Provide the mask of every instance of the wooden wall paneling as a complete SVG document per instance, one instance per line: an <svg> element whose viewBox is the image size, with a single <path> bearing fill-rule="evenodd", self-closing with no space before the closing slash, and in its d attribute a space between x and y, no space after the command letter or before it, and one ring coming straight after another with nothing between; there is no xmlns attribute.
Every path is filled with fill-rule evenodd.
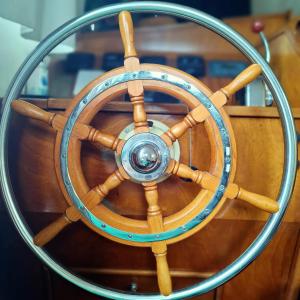
<svg viewBox="0 0 300 300"><path fill-rule="evenodd" d="M204 28L193 23L166 24L155 26L146 26L140 27L136 26L135 33L135 42L136 48L140 55L152 54L163 55L167 55L169 59L175 61L177 55L185 54L196 55L200 55L207 59L243 59L242 54L238 52L236 48L214 33ZM118 31L109 31L107 32L77 34L77 51L91 52L98 56L106 52L111 52L111 48L116 52L122 53L123 51L120 35ZM255 45L260 45L260 39L258 35L252 32L251 26L256 17L244 17L240 18L225 19L224 21L246 37ZM265 32L268 37L272 37L277 34L288 21L287 13L269 16L260 16L260 18L265 24Z"/></svg>
<svg viewBox="0 0 300 300"><path fill-rule="evenodd" d="M289 273L293 263L292 258L293 257L297 242L296 236L299 229L299 224L283 223L275 237L270 244L258 258L246 269L225 285L223 293L223 300L236 299L250 300L255 299L259 300L272 299L285 299L285 293L289 279ZM284 234L279 233L284 231Z"/></svg>
<svg viewBox="0 0 300 300"><path fill-rule="evenodd" d="M286 291L286 300L298 300L300 295L300 228L297 235L297 242L294 255L293 258L292 266L290 272L288 284Z"/></svg>
<svg viewBox="0 0 300 300"><path fill-rule="evenodd" d="M144 276L128 276L98 275L94 275L94 280L99 281L105 285L111 285L112 283L115 288L125 291L129 291L132 287L132 283L137 285L137 290L141 292L151 290L156 292L157 288L153 283L155 283L155 278L152 278ZM53 300L66 299L79 300L84 299L88 300L105 299L91 294L83 290L76 287L71 284L60 278L56 275L52 273ZM186 285L193 284L195 281L188 278L182 278L179 280L175 278L173 282L175 289L179 289L182 285ZM217 300L214 291L207 294L192 298L195 300Z"/></svg>
<svg viewBox="0 0 300 300"><path fill-rule="evenodd" d="M56 183L52 160L53 154L54 131L41 123L14 115L10 144L11 148L10 161L16 195L23 211L28 212L26 218L35 233L56 218L56 214L65 210L65 202ZM169 246L169 258L171 271L196 272L215 272L229 263L247 247L262 227L267 215L239 201L228 201L215 220L197 234L183 241ZM231 119L236 136L238 150L237 183L250 190L271 196L275 195L279 185L283 160L283 149L280 122L273 108L267 109L237 108L227 107L227 111L233 115ZM282 299L291 272L299 229L299 205L297 200L299 191L298 177L292 202L283 223L271 244L256 261L249 266L246 270L224 286L221 300L236 299L251 300L255 294L258 299ZM149 249L141 249L118 244L97 235L82 224L73 224L47 246L48 250L60 261L73 268L97 268L155 270L153 258ZM146 207L142 190L133 185L121 186L109 196L108 206L122 214L137 218L145 218ZM177 178L173 178L161 184L160 190L164 214L168 215L190 201L199 188L191 183L183 182ZM98 149L85 144L82 157L85 172L90 184L97 183L114 169L114 159L112 154L101 147ZM183 161L188 163L190 152L190 141L197 152L192 151L192 164L201 169L208 169L209 155L209 146L204 128L199 126L191 132L192 140L188 132L181 140ZM93 122L94 127L115 133L131 122L132 116L127 105L122 105L120 113L112 112L116 107L111 107L97 115ZM184 107L174 107L174 114L160 114L157 105L151 105L150 118L157 119L169 125L176 123L185 113ZM152 282L143 279L141 284L151 287ZM119 195L124 194L124 190L130 196L119 200ZM112 284L120 285L124 281L116 279ZM295 125L300 128L298 112ZM79 249L70 255L69 249ZM53 107L55 102L48 101ZM252 288L244 288L250 284ZM98 278L99 282L106 279Z"/></svg>
<svg viewBox="0 0 300 300"><path fill-rule="evenodd" d="M61 212L67 207L57 185L52 163L54 131L35 121L26 120L22 117L16 116L11 136L13 146L11 159L12 168L17 175L15 181L17 187L16 194L20 197L22 205L30 211ZM279 119L275 118L231 117L237 141L238 153L238 169L236 182L251 191L275 197L279 187L282 172L283 156L282 138ZM91 186L103 181L115 168L113 153L102 148L98 150L86 143L83 150L84 171ZM145 208L145 203L142 189L133 183L127 183L123 184L109 195L110 205L122 214L140 218L144 216ZM165 214L169 215L193 199L199 187L191 183L186 183L175 177L171 178L158 186L163 196L163 209ZM207 170L210 157L207 136L202 126L193 129L192 140L189 133L182 137L182 159L183 163L189 163L189 150L192 144L192 164L202 170ZM240 201L228 201L217 218L236 219L248 219L265 220L268 215ZM131 121L131 113L117 113L103 112L94 121L95 126L108 132L117 133ZM299 220L298 202L293 200L288 210L285 221L292 222ZM171 116L155 114L150 114L150 118L161 120L167 124L173 124L180 119L180 114ZM170 191L174 192L174 196L178 194L182 195L180 201L172 203L172 197L167 196ZM298 197L299 192L298 175L293 199ZM126 191L131 191L125 199L119 199L118 195ZM24 161L34 161L39 163L31 164L17 164L20 159ZM41 174L44 169L48 170L47 174ZM296 124L299 129L299 119L296 119ZM48 189L41 188L44 184ZM42 185L36 184L42 180ZM175 185L176 189L169 189ZM258 133L253 135L253 130Z"/></svg>
<svg viewBox="0 0 300 300"><path fill-rule="evenodd" d="M169 260L171 272L178 271L188 274L192 271L189 281L183 280L181 284L195 282L200 279L193 276L193 272L210 273L221 269L234 260L253 240L263 225L263 222L230 220L213 220L208 226L193 236L176 244L169 246ZM84 268L90 269L90 273L80 274L101 284L108 281L102 281L101 277L93 276L93 270L101 269L124 270L129 269L133 271L138 270L155 270L155 264L150 250L146 248L137 248L115 243L96 234L88 229L80 223L76 223L71 227L67 228L63 235L59 235L56 239L50 242L47 248L54 257L68 266L76 270ZM292 264L297 242L295 238L300 228L297 223L283 223L274 239L262 254L243 272L224 286L223 300L282 299L283 294L287 287L288 278ZM41 222L46 223L45 217L54 217L47 214L36 216L30 214L30 221L33 228L41 227ZM156 284L155 277L151 277L148 283L140 283L140 288L147 288ZM79 249L70 255L69 249ZM115 283L113 279L108 285L113 287ZM124 280L130 280L125 275Z"/></svg>
<svg viewBox="0 0 300 300"><path fill-rule="evenodd" d="M289 21L289 26L284 29L280 35L279 35L270 42L271 58L271 65L279 79L288 97L291 106L296 107L300 107L300 99L299 101L300 87L298 83L300 72L300 29L298 24L300 17L295 17Z"/></svg>

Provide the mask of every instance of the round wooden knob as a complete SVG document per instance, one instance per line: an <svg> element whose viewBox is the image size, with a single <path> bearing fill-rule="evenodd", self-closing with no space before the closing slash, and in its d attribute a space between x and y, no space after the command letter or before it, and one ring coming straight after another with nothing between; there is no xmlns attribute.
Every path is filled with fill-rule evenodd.
<svg viewBox="0 0 300 300"><path fill-rule="evenodd" d="M255 33L259 33L264 30L264 23L261 21L257 20L253 22L252 27L252 31Z"/></svg>

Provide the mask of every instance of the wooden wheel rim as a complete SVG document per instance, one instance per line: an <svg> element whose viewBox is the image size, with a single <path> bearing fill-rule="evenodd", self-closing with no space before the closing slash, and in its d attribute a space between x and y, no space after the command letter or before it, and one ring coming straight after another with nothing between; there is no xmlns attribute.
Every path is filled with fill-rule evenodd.
<svg viewBox="0 0 300 300"><path fill-rule="evenodd" d="M83 222L92 229L98 233L113 240L130 245L141 246L149 246L150 242L145 241L145 237L139 235L149 235L149 228L146 221L134 220L114 213L103 205L99 205L95 213L96 217L101 220L99 227L93 226L89 220L85 217L82 218ZM214 209L208 214L208 210L204 211L206 206L212 198L212 193L207 191L202 190L190 204L177 213L165 218L164 225L165 231L173 231L180 227L181 234L166 240L167 243L173 243L189 236L202 228L213 218L223 205L226 198L222 198ZM70 178L73 183L78 196L84 195L89 189L84 177L80 164L80 143L75 139L71 139L68 152L69 158L68 157L69 165ZM85 123L90 122L95 115L103 105L114 97L126 91L126 83L121 83L96 96L80 114L78 118L78 122ZM207 130L212 151L212 156L210 169L212 173L219 176L222 175L223 162L222 151L215 151L223 146L213 118L208 118L205 124ZM153 89L170 94L178 98L183 101L192 109L199 104L199 100L186 91L181 88L177 88L173 85L165 82L163 87L158 80L143 80L144 89ZM176 76L185 80L191 85L195 86L207 96L212 94L210 90L203 84L191 76L181 71L167 66L142 64L141 71L148 71L161 72L166 76ZM124 68L120 68L105 74L91 83L76 96L66 111L65 115L70 118L72 113L79 102L83 100L88 91L119 74L123 74ZM62 133L57 134L55 153L55 162L56 172L60 186L69 204L74 204L67 191L61 175L62 173L60 160L62 155L60 147L61 143L66 144L62 140ZM230 175L231 182L235 176L236 158L236 152L235 141L232 128L229 119L224 111L219 110L228 130L232 152L232 165ZM122 231L123 237L126 234L125 238L119 238L107 233L108 226L112 226ZM186 224L192 219L194 219L200 214L204 215L204 222L198 217L199 223L191 229L187 231ZM155 233L155 238L159 241L159 236ZM138 237L143 241L136 241Z"/></svg>

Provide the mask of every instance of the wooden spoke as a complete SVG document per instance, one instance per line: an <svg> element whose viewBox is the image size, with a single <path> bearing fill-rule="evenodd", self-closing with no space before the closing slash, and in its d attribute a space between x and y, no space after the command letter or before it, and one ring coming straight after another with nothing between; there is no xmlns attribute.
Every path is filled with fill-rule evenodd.
<svg viewBox="0 0 300 300"><path fill-rule="evenodd" d="M167 131L161 137L169 146L178 139L190 128L206 120L210 115L209 111L201 104L200 104L186 115L184 119L173 126ZM221 93L215 93L210 99L217 108L221 108L222 106L226 104L227 100L226 96Z"/></svg>
<svg viewBox="0 0 300 300"><path fill-rule="evenodd" d="M241 89L254 80L260 75L262 71L261 67L257 64L252 64L240 73L233 81L223 88L221 90L226 96L228 98L232 95L234 94Z"/></svg>
<svg viewBox="0 0 300 300"><path fill-rule="evenodd" d="M76 207L71 206L66 209L63 215L50 224L39 232L34 238L34 243L38 246L43 246L55 237L59 233L68 225L79 220L82 216ZM115 188L123 181L128 178L126 174L122 169L117 169L114 173L110 175L102 185L97 186L91 190L83 197L82 201L88 210L92 210L98 205L109 192L111 190Z"/></svg>
<svg viewBox="0 0 300 300"><path fill-rule="evenodd" d="M35 105L30 103L23 100L14 100L11 105L14 110L20 114L24 116L44 122L48 124L53 127L54 126L53 121L56 115L55 113L51 113L44 110Z"/></svg>
<svg viewBox="0 0 300 300"><path fill-rule="evenodd" d="M123 45L124 49L124 68L129 72L140 71L140 64L135 47L134 42L134 33L133 24L130 12L126 11L122 11L119 15L119 26ZM133 118L136 129L140 131L148 131L148 127L147 116L145 111L144 102L144 90L143 85L141 80L137 80L133 81L129 81L127 84L128 92L131 102L133 106Z"/></svg>
<svg viewBox="0 0 300 300"><path fill-rule="evenodd" d="M42 109L37 106L25 101L21 100L16 100L12 102L12 108L17 112L27 117L41 121L46 123L56 130L58 131L62 131L68 119L62 115L46 111ZM84 140L88 140L94 143L98 143L106 147L115 151L121 145L123 141L112 135L104 133L90 126L83 124L77 122L73 128L72 135L79 139Z"/></svg>
<svg viewBox="0 0 300 300"><path fill-rule="evenodd" d="M156 260L157 270L157 275L158 283L161 294L166 296L172 293L172 283L169 269L167 259L167 245L165 241L161 241L152 243L152 251L154 254ZM145 196L148 204L147 219L150 229L152 233L163 232L163 221L162 212L158 204L158 194L157 187L156 183L144 183Z"/></svg>
<svg viewBox="0 0 300 300"><path fill-rule="evenodd" d="M87 140L93 143L98 143L110 149L119 153L120 153L122 147L124 143L124 140L120 139L117 137L113 135L105 133L90 126L85 125L77 123L75 126L73 135L76 135L79 139L83 140Z"/></svg>
<svg viewBox="0 0 300 300"><path fill-rule="evenodd" d="M253 193L246 190L233 183L229 183L226 189L224 194L226 198L233 199L239 199L249 203L258 208L265 211L270 213L274 213L278 211L279 207L278 203L274 200L268 197L258 194ZM186 165L177 162L172 160L167 171L171 174L176 175L180 177L189 179L198 184L203 188L214 192L218 186L221 179L207 172L203 172L198 170L193 170Z"/></svg>
<svg viewBox="0 0 300 300"><path fill-rule="evenodd" d="M216 108L220 108L226 104L229 97L248 84L261 74L261 68L258 64L253 64L247 68L243 71L229 84L209 97L211 102ZM202 105L198 105L198 106L188 113L186 117L180 122L171 127L167 132L162 135L162 139L169 145L170 145L178 139L189 129L201 122L205 121L210 115L209 111Z"/></svg>

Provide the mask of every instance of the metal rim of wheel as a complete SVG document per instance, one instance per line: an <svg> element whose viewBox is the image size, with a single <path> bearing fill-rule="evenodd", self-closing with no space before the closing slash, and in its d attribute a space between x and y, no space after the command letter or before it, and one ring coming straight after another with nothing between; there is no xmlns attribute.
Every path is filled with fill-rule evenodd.
<svg viewBox="0 0 300 300"><path fill-rule="evenodd" d="M263 250L276 232L285 212L292 193L296 174L297 156L297 139L292 114L286 97L277 79L269 66L261 56L242 36L220 21L202 12L185 6L160 2L131 2L131 3L111 5L96 10L74 19L66 23L46 37L28 57L18 71L11 83L4 101L1 123L0 144L1 185L6 205L12 219L21 236L37 256L51 268L67 280L84 289L97 295L113 299L159 299L183 299L208 292L226 282L235 276L254 260ZM284 171L278 200L280 208L276 214L271 215L260 233L249 247L234 261L222 270L203 281L187 288L175 291L170 296L163 296L159 294L136 294L118 291L93 284L73 274L55 261L45 250L34 245L31 232L22 216L15 199L9 176L7 156L8 150L8 131L11 113L10 103L18 97L24 85L32 72L44 57L55 47L65 39L83 27L101 19L115 15L124 10L135 12L147 12L168 14L190 20L211 30L227 40L237 48L251 61L258 64L262 67L264 78L273 94L278 108L284 135L285 157Z"/></svg>

